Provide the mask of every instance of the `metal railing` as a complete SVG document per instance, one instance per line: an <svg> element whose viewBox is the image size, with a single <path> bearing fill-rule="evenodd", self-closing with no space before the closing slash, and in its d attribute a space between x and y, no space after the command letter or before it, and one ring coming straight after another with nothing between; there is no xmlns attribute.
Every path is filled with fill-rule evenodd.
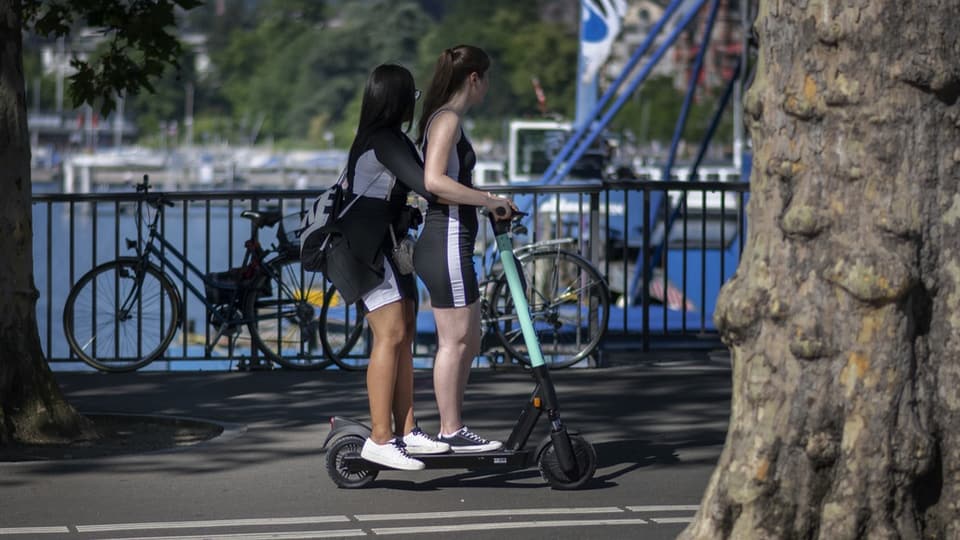
<svg viewBox="0 0 960 540"><path fill-rule="evenodd" d="M502 185L490 189L511 196L530 213L527 238L517 238L518 245L558 237L575 237L578 252L592 262L606 278L614 299L606 347L628 346L648 350L668 341L673 346L719 343L711 318L718 288L735 270L746 231L745 206L750 185L744 183L635 181L597 182L544 186ZM72 284L95 265L129 254L126 239L138 237L133 210L137 195L131 191L87 194L35 194L33 198L34 278L40 293L37 316L42 346L50 362L79 362L68 348L61 323L63 306ZM247 208L279 207L294 218L321 190L271 191L190 191L166 193L175 206L166 211L160 226L164 236L206 273L238 266L243 255L243 242L254 232L249 222L239 216ZM188 335L176 337L164 357L169 361L226 360L193 345L210 335L204 306L187 294L183 284ZM420 327L415 355L431 354L433 327ZM660 267L651 271L642 263L658 251L664 237L664 223L671 223ZM492 233L483 226L478 242L479 266L489 268L482 247L492 240ZM643 216L659 211L656 227L643 227ZM259 240L267 246L274 241L269 229L261 230ZM674 202L669 209L652 207L658 198Z"/></svg>

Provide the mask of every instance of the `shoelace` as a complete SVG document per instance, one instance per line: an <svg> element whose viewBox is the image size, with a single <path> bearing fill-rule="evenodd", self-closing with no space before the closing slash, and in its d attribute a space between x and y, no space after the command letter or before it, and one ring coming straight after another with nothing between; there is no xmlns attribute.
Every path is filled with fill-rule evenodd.
<svg viewBox="0 0 960 540"><path fill-rule="evenodd" d="M436 439L432 437L428 434L418 427L416 427L411 431L410 435L417 438L423 438L427 440L432 442L436 442Z"/></svg>
<svg viewBox="0 0 960 540"><path fill-rule="evenodd" d="M460 435L474 442L481 444L486 444L488 441L482 438L468 429L467 428L463 428L460 433Z"/></svg>
<svg viewBox="0 0 960 540"><path fill-rule="evenodd" d="M412 459L408 453L406 449L406 444L399 438L393 438L393 444L397 449L404 457Z"/></svg>

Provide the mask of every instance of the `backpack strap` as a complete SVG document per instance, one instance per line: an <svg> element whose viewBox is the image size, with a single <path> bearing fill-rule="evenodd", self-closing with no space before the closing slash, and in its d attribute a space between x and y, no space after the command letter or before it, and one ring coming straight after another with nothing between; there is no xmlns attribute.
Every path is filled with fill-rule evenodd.
<svg viewBox="0 0 960 540"><path fill-rule="evenodd" d="M353 199L345 206L337 216L337 219L341 218L356 202L359 198L365 195L365 194L380 177L386 170L385 166L376 177L371 181L360 195L355 195ZM344 169L344 174L346 172Z"/></svg>

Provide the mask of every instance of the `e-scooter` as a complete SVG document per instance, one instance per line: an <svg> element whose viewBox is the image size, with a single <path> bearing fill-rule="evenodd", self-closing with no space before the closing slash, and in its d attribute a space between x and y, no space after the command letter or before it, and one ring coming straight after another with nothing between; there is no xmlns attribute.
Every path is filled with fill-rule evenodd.
<svg viewBox="0 0 960 540"><path fill-rule="evenodd" d="M547 367L544 362L524 293L525 287L513 249L511 234L511 220L498 221L489 215L496 237L496 243L513 301L519 317L522 333L529 352L535 387L502 449L484 453L452 453L414 456L425 463L427 469L455 469L508 471L528 468L537 464L543 478L555 489L565 490L581 488L589 482L596 470L597 456L592 445L577 433L569 432L560 419L558 399ZM331 420L331 430L323 445L324 449L332 442L327 452L326 463L328 474L337 486L344 488L362 488L372 483L381 470L392 470L360 458L360 451L370 432L370 427L349 418L334 416ZM526 446L538 420L545 410L550 426L550 435L534 449ZM525 214L515 212L517 218Z"/></svg>

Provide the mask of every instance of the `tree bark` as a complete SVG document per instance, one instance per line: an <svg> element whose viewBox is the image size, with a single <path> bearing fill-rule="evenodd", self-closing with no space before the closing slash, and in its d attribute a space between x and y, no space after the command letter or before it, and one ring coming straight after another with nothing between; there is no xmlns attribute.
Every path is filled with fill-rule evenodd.
<svg viewBox="0 0 960 540"><path fill-rule="evenodd" d="M684 539L815 539L960 538L960 137L960 3L955 0L761 0L755 25L759 38L757 77L745 97L745 112L754 143L749 235L737 273L721 292L714 319L733 357L733 400L727 442L694 521L680 537Z"/></svg>
<svg viewBox="0 0 960 540"><path fill-rule="evenodd" d="M27 126L27 113L22 62L21 14L19 0L0 0L0 194L0 288L0 446L21 442L26 443L58 442L95 436L92 423L78 414L66 401L47 364L41 346L36 318L36 302L39 295L33 280L32 222L29 138Z"/></svg>

